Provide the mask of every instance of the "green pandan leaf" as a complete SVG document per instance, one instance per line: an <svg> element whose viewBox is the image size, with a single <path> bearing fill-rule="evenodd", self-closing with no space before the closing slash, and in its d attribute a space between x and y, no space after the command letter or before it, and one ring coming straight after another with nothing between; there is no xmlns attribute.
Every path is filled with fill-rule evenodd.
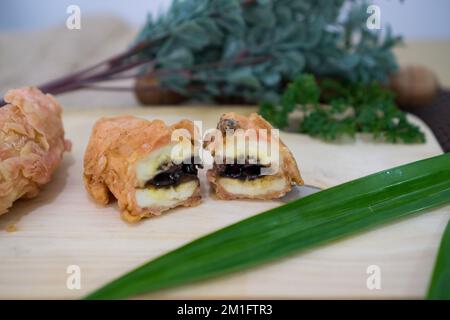
<svg viewBox="0 0 450 320"><path fill-rule="evenodd" d="M427 299L434 300L450 300L450 221L445 230L442 238L435 265L429 289L427 295Z"/></svg>
<svg viewBox="0 0 450 320"><path fill-rule="evenodd" d="M380 172L322 191L244 220L200 238L153 260L137 268L90 294L86 299L121 299L210 278L252 267L293 254L297 254L404 218L411 217L427 210L450 203L450 154L446 154ZM446 256L437 260L441 267L447 267L447 249ZM443 288L448 288L447 281ZM446 239L444 245L448 247ZM447 275L442 280L448 279Z"/></svg>

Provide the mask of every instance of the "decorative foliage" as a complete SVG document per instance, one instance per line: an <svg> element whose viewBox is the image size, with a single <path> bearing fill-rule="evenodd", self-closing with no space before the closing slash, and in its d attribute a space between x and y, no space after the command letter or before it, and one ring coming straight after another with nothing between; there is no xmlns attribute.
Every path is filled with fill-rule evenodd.
<svg viewBox="0 0 450 320"><path fill-rule="evenodd" d="M426 298L430 300L450 300L450 222L449 222L444 232L439 249L435 263L434 270L431 279L430 284Z"/></svg>
<svg viewBox="0 0 450 320"><path fill-rule="evenodd" d="M145 57L156 61L145 72L162 69L173 71L160 76L161 83L166 87L188 96L203 99L211 99L217 97L242 97L249 102L277 102L284 85L303 72L308 72L318 76L329 76L348 81L367 84L375 80L385 82L389 73L396 69L396 61L390 49L401 39L392 36L389 27L384 35L366 28L367 4L363 1L325 0L192 0L186 1L176 0L166 14L155 21L150 18L138 37L137 43L162 38L159 44L141 52ZM352 4L350 12L343 16L343 7L348 4Z"/></svg>
<svg viewBox="0 0 450 320"><path fill-rule="evenodd" d="M388 27L386 33L368 30L366 26L367 14L367 4L363 0L175 0L168 12L155 20L149 18L132 47L122 53L82 70L39 86L43 92L55 94L82 89L109 90L134 90L128 87L102 86L97 83L140 77L146 75L158 78L157 84L185 96L203 100L213 100L217 98L243 98L248 102L258 103L262 101L277 103L286 84L302 73L308 72L321 77L327 76L342 80L367 84L373 81L385 82L390 73L396 69L396 62L391 50L401 39L392 35ZM140 72L131 71L140 67Z"/></svg>
<svg viewBox="0 0 450 320"><path fill-rule="evenodd" d="M395 108L390 96L380 90L374 82L383 83L396 68L396 62L391 50L401 39L392 35L388 27L385 33L369 30L366 26L368 4L363 0L175 0L168 12L155 20L149 18L132 47L121 54L93 66L40 86L41 91L55 94L80 89L115 90L129 90L129 88L97 86L101 82L148 76L154 85L147 85L148 93L160 89L195 99L206 100L237 98L254 103L265 102L262 112L274 123L281 128L286 126L288 114L296 107L292 101L315 103L320 95L312 83L294 81L291 89L281 97L286 85L301 74L310 73L320 78L330 77L354 85L341 87L346 96L333 99L329 110L318 108L307 114L302 124L301 131L328 139L333 139L344 134L352 135L356 132L370 132L377 136L383 135L390 141L414 142L423 140L422 134L405 120L405 115ZM333 116L353 105L355 115L337 121ZM314 92L294 93L296 85L301 90L309 89ZM299 100L294 99L297 94L305 96ZM139 85L139 90L145 90L146 86Z"/></svg>
<svg viewBox="0 0 450 320"><path fill-rule="evenodd" d="M207 279L251 267L330 243L404 218L410 217L426 210L450 203L450 153L431 158L380 172L325 190L254 216L200 238L144 264L88 295L86 299L122 299L180 285ZM448 264L448 253L445 260L439 259L440 267L439 281L448 281ZM438 290L448 289L448 282L439 286ZM448 291L443 293L431 297L448 297ZM442 248L448 249L448 245Z"/></svg>
<svg viewBox="0 0 450 320"><path fill-rule="evenodd" d="M379 83L373 82L369 84L339 82L329 79L324 79L318 85L313 75L301 75L290 84L282 96L279 104L263 103L260 108L260 113L277 127L283 129L288 125L289 114L296 109L303 110L303 116L298 131L327 140L334 140L344 136L354 136L357 132L370 133L376 138L381 138L394 143L401 141L407 143L425 142L425 137L418 127L407 121L406 114L396 107L393 95L390 91L382 88Z"/></svg>

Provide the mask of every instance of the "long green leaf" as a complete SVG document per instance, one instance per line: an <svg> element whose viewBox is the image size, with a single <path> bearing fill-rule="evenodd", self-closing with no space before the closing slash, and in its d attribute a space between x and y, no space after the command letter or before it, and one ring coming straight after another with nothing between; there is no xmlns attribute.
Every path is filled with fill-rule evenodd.
<svg viewBox="0 0 450 320"><path fill-rule="evenodd" d="M88 299L118 299L151 292L165 288L209 278L259 264L338 239L435 207L450 203L450 153L384 171L328 189L249 218L196 240L143 265L87 296Z"/></svg>
<svg viewBox="0 0 450 320"><path fill-rule="evenodd" d="M439 252L437 257L433 274L431 281L430 287L427 295L427 299L438 300L450 300L450 221L447 226L440 244Z"/></svg>

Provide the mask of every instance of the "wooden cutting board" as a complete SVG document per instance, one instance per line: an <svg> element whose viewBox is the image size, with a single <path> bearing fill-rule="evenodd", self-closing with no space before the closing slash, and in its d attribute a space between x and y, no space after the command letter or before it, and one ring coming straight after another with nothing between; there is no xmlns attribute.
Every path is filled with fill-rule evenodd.
<svg viewBox="0 0 450 320"><path fill-rule="evenodd" d="M199 207L177 209L161 217L149 219L135 225L126 224L119 217L116 205L100 208L90 200L82 185L82 157L93 124L99 116L119 114L132 114L147 118L157 117L169 122L174 122L184 117L194 120L204 120L204 127L214 127L221 113L232 110L248 114L252 109L197 106L185 107L106 109L95 111L65 111L64 120L67 137L73 141L73 151L66 155L53 180L38 197L32 200L17 202L8 214L0 217L0 298L78 298L144 262L212 231L279 205L279 201L219 201L210 196L208 186L203 184L204 202ZM426 290L440 238L450 214L450 207L445 207L370 232L246 271L193 285L185 286L145 296L149 298L422 298ZM428 143L421 145L396 145L376 143L364 137L336 144L323 142L303 135L282 133L282 137L296 157L306 184L326 188L391 167L440 154L442 150L424 123L414 119L426 133ZM381 290L369 290L366 285L367 269L371 265L379 265L381 273ZM66 285L69 265L78 265L81 270L81 290L69 290Z"/></svg>

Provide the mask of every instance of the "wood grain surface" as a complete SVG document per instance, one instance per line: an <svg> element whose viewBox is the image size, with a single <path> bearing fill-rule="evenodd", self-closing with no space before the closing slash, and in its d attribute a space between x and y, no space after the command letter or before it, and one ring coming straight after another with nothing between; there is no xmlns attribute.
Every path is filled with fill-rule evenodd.
<svg viewBox="0 0 450 320"><path fill-rule="evenodd" d="M36 199L16 202L10 213L0 217L0 298L79 298L94 289L144 262L212 231L279 205L279 201L219 201L209 194L209 187L203 183L203 202L199 207L176 209L161 217L148 219L136 225L126 224L120 219L116 204L100 208L90 200L82 184L82 159L91 128L96 119L102 115L129 114L175 122L183 117L204 122L204 129L215 125L220 114L231 109L238 112L249 113L254 108L190 106L183 107L103 109L71 112L66 110L64 120L67 136L74 143L72 152L66 155L53 180ZM301 254L232 275L196 284L163 291L144 298L422 298L426 290L441 234L450 215L450 207L444 207L403 221ZM428 129L418 120L414 119L426 131L427 143L422 145L396 145L377 143L362 135L355 141L343 141L339 143L326 143L300 134L282 133L282 137L297 159L305 182L310 185L326 188L391 167L440 154L442 150ZM69 265L78 265L81 269L81 290L69 290L66 286L67 275L66 270ZM369 264L381 267L381 290L368 290L366 284L368 275L366 271Z"/></svg>

